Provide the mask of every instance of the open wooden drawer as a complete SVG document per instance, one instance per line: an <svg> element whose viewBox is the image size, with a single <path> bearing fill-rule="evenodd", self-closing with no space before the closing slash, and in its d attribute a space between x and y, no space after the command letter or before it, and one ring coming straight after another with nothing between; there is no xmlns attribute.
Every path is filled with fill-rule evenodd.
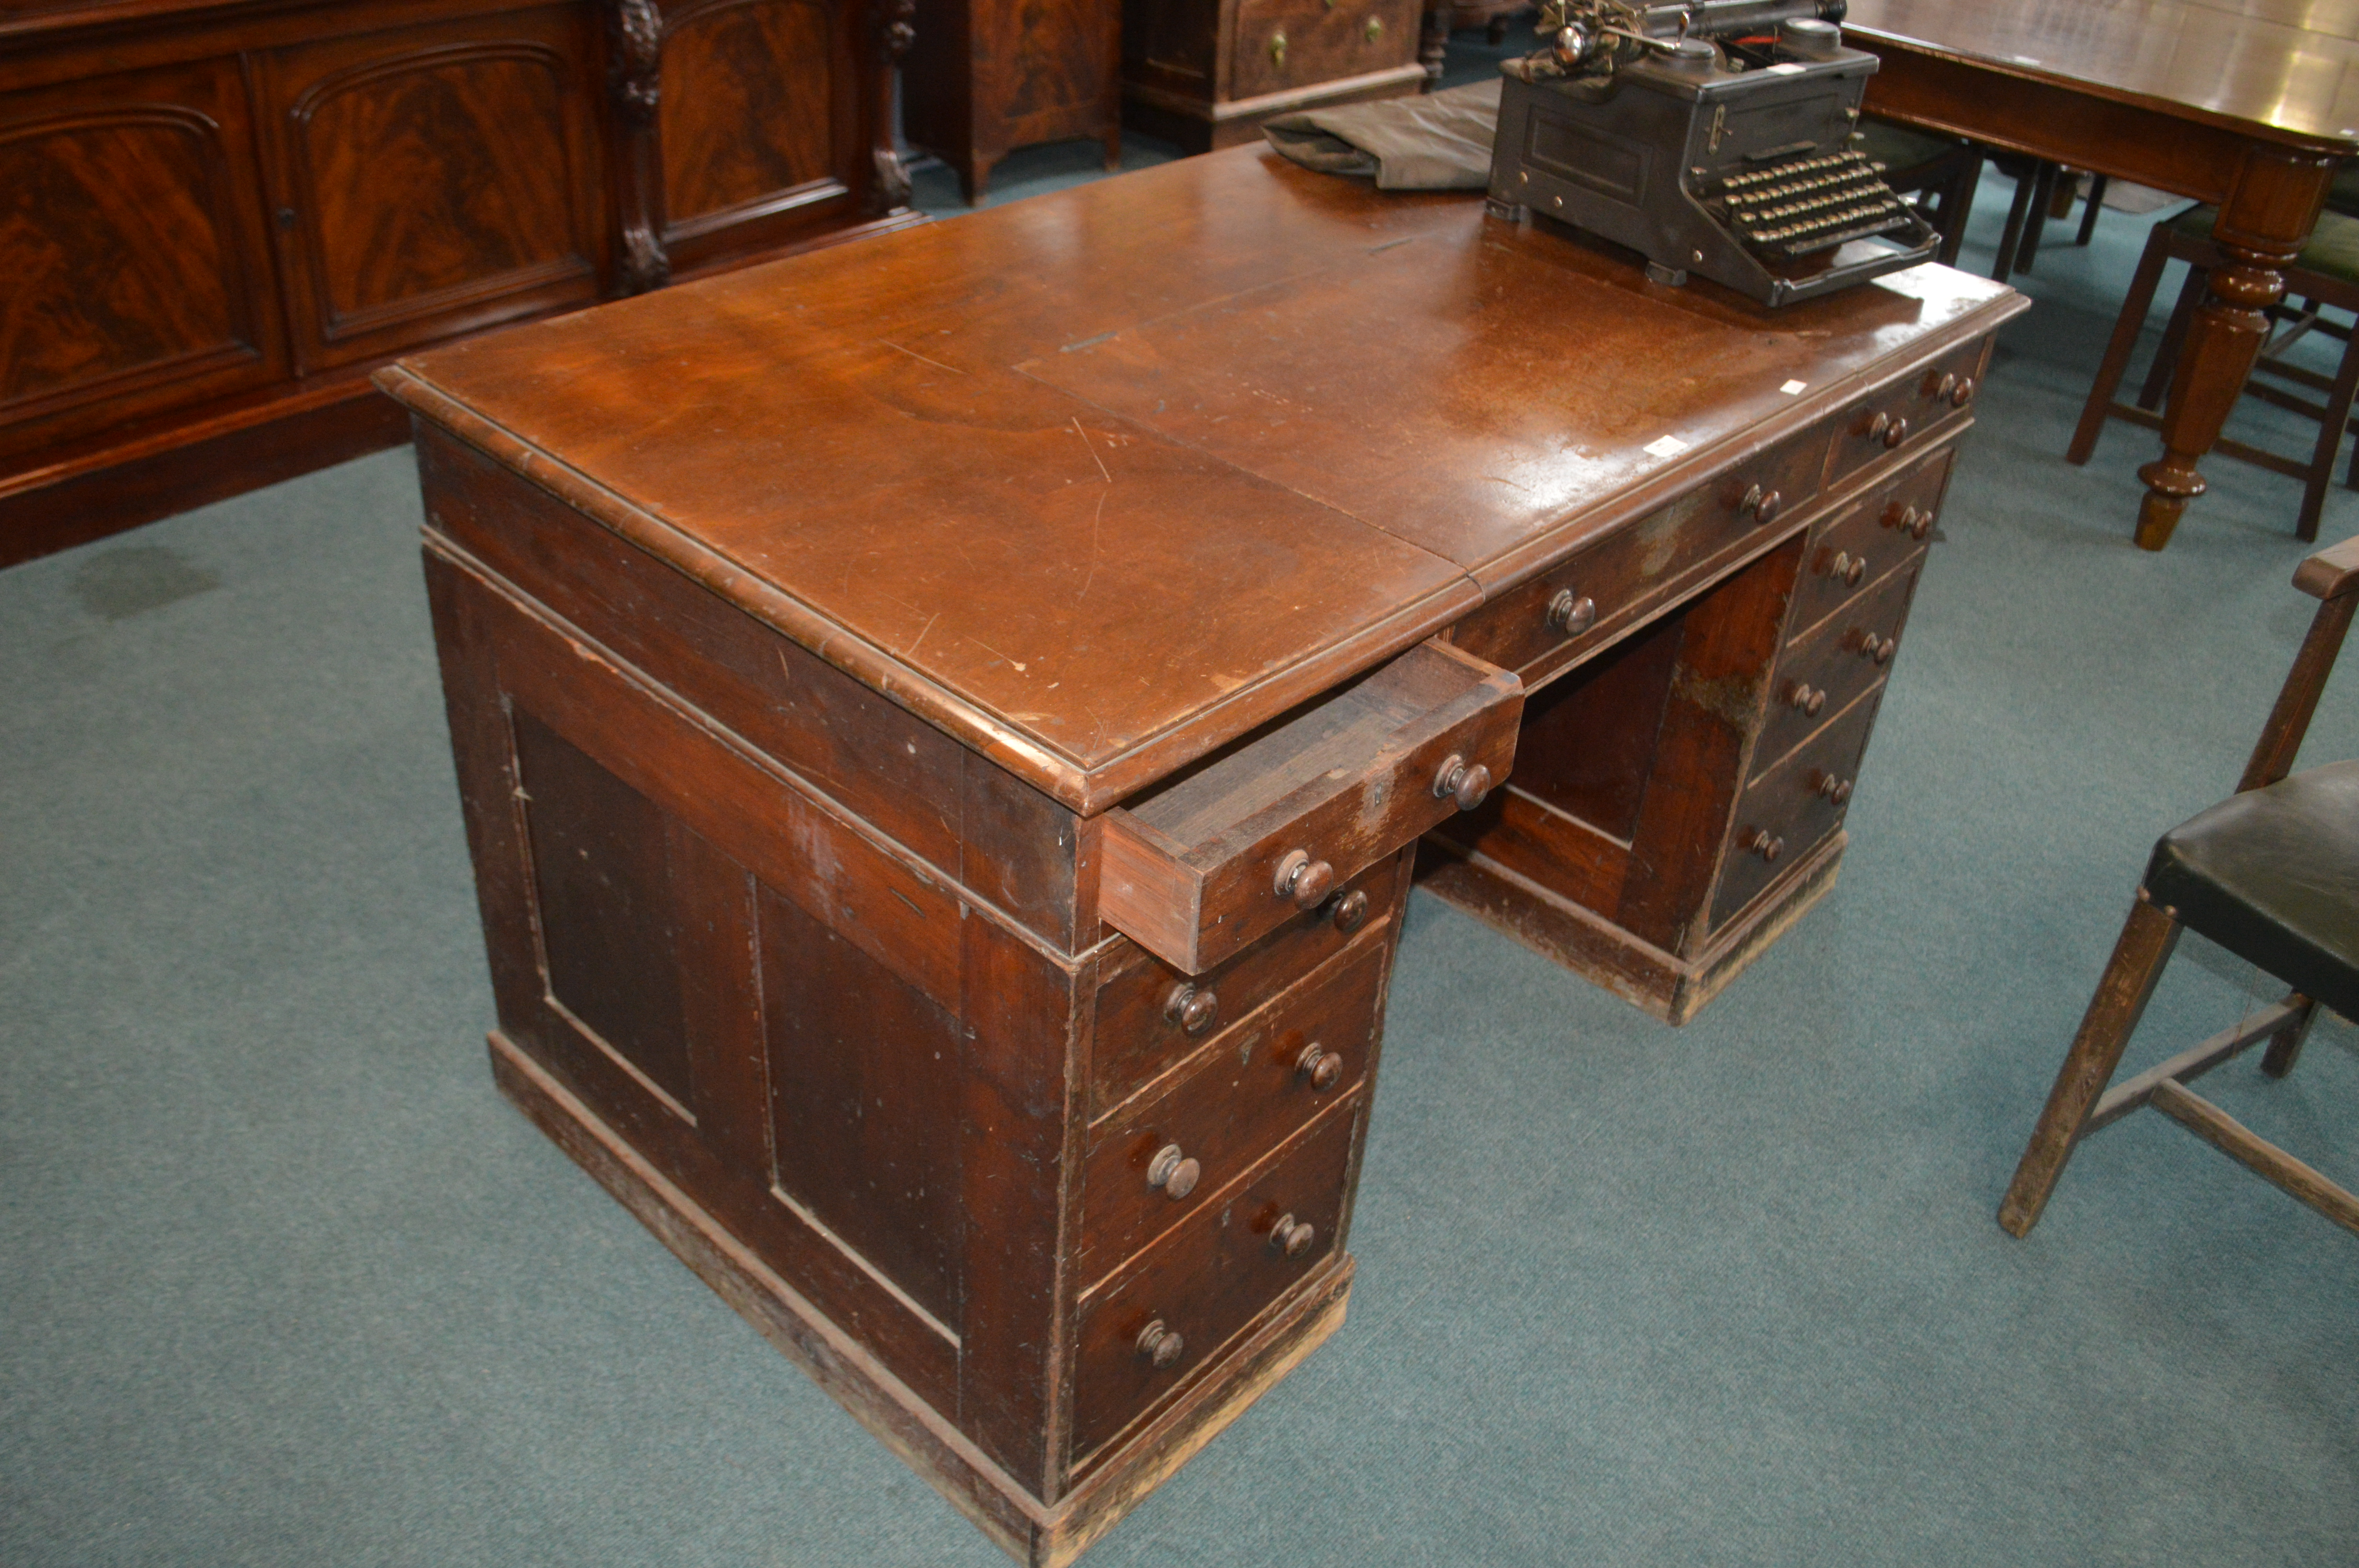
<svg viewBox="0 0 2359 1568"><path fill-rule="evenodd" d="M1299 912L1316 907L1363 868L1397 850L1456 811L1473 808L1511 767L1524 695L1518 677L1445 643L1428 641L1353 683L1277 720L1107 814L1101 897L1103 918L1163 960L1191 975L1217 964Z"/></svg>

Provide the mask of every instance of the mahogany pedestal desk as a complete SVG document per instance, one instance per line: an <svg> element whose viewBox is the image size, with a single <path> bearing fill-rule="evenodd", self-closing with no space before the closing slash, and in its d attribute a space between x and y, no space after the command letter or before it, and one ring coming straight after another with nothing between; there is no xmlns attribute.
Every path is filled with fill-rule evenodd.
<svg viewBox="0 0 2359 1568"><path fill-rule="evenodd" d="M1707 285L1672 290L1563 234L1485 218L1478 197L1385 195L1239 148L439 350L383 373L413 415L427 503L426 562L498 1010L492 1060L500 1087L686 1261L994 1538L1027 1563L1068 1561L1341 1324L1354 1265L1344 1248L1413 845L1427 832L1435 890L1660 1012L1681 1017L1830 883L1852 781L1995 328L2022 306L2005 287L1930 266L1769 316Z"/></svg>

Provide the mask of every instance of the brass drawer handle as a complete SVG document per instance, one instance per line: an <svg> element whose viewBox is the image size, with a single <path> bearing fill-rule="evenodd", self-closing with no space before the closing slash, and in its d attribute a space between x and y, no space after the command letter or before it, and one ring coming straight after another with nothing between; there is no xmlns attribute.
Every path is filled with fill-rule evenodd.
<svg viewBox="0 0 2359 1568"><path fill-rule="evenodd" d="M1306 1222L1300 1222L1289 1212L1280 1217L1271 1230L1271 1249L1288 1258L1298 1258L1309 1252L1316 1238L1316 1227Z"/></svg>
<svg viewBox="0 0 2359 1568"><path fill-rule="evenodd" d="M1149 1360L1157 1370L1168 1369L1180 1359L1185 1348L1182 1336L1169 1328L1161 1319L1156 1319L1143 1328L1136 1341L1138 1355Z"/></svg>
<svg viewBox="0 0 2359 1568"><path fill-rule="evenodd" d="M1340 1080L1343 1068L1343 1060L1340 1054L1325 1050L1321 1044L1315 1042L1305 1047L1297 1063L1297 1074L1309 1081L1314 1090L1324 1091L1332 1088Z"/></svg>
<svg viewBox="0 0 2359 1568"><path fill-rule="evenodd" d="M1306 850L1298 849L1288 852L1279 862L1274 881L1275 896L1291 899L1298 907L1306 911L1315 909L1324 902L1335 881L1332 866L1324 860L1312 860Z"/></svg>
<svg viewBox="0 0 2359 1568"><path fill-rule="evenodd" d="M1364 35L1367 42L1374 43L1381 38L1384 28L1382 20L1375 16L1370 16L1364 25Z"/></svg>
<svg viewBox="0 0 2359 1568"><path fill-rule="evenodd" d="M1462 756L1453 752L1442 762L1432 785L1432 794L1438 798L1453 799L1459 811L1467 812L1476 809L1487 796L1493 781L1487 767L1482 764L1468 764Z"/></svg>
<svg viewBox="0 0 2359 1568"><path fill-rule="evenodd" d="M1756 524L1766 526L1774 521L1780 512L1782 503L1779 492L1773 489L1766 490L1756 482L1748 488L1736 508L1741 514L1750 514Z"/></svg>
<svg viewBox="0 0 2359 1568"><path fill-rule="evenodd" d="M1330 899L1326 911L1336 930L1346 935L1355 933L1365 924L1370 907L1368 896L1364 890L1354 889Z"/></svg>
<svg viewBox="0 0 2359 1568"><path fill-rule="evenodd" d="M1547 618L1549 626L1570 637L1581 635L1593 626L1597 618L1597 607L1593 599L1575 594L1571 589L1563 589L1554 596L1549 607Z"/></svg>
<svg viewBox="0 0 2359 1568"><path fill-rule="evenodd" d="M1164 1012L1167 1019L1190 1036L1201 1034L1216 1019L1219 1006L1216 993L1209 988L1201 989L1183 981L1173 988L1166 999Z"/></svg>
<svg viewBox="0 0 2359 1568"><path fill-rule="evenodd" d="M1288 40L1284 32L1280 31L1272 36L1269 45L1269 55L1274 67L1282 69L1286 62L1288 49Z"/></svg>
<svg viewBox="0 0 2359 1568"><path fill-rule="evenodd" d="M1175 1201L1186 1198L1196 1188L1202 1170L1198 1160L1184 1156L1178 1144L1165 1144L1156 1154L1148 1167L1147 1179L1149 1186L1159 1189Z"/></svg>

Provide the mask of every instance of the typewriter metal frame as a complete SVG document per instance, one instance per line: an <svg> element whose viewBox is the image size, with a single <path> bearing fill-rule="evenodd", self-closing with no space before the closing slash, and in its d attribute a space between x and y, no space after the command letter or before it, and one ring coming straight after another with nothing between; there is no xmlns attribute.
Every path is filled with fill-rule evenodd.
<svg viewBox="0 0 2359 1568"><path fill-rule="evenodd" d="M1801 265L1774 270L1706 207L1706 199L1729 178L1847 149L1875 57L1838 46L1818 59L1780 59L1767 66L1731 70L1716 49L1696 43L1683 59L1667 49L1603 74L1547 78L1520 61L1506 62L1488 197L1492 212L1515 222L1538 213L1641 253L1658 282L1682 284L1694 272L1771 307L1819 296L1934 258L1938 233L1910 209L1898 232L1879 241L1852 241Z"/></svg>

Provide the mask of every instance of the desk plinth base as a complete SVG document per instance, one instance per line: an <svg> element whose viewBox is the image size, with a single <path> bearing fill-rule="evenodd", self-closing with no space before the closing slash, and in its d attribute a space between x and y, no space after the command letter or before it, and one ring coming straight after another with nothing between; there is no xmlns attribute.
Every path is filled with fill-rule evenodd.
<svg viewBox="0 0 2359 1568"><path fill-rule="evenodd" d="M1671 1024L1688 1021L1832 888L1848 836L1839 830L1695 956L1684 958L1632 935L1593 911L1481 856L1462 854L1430 838L1420 841L1417 870L1418 886Z"/></svg>
<svg viewBox="0 0 2359 1568"><path fill-rule="evenodd" d="M512 1102L772 1344L1005 1551L1031 1568L1056 1568L1073 1560L1343 1324L1355 1264L1346 1253L1304 1280L1228 1357L1225 1367L1093 1466L1086 1477L1053 1505L1033 1497L643 1158L546 1069L498 1031L488 1042L495 1081Z"/></svg>

